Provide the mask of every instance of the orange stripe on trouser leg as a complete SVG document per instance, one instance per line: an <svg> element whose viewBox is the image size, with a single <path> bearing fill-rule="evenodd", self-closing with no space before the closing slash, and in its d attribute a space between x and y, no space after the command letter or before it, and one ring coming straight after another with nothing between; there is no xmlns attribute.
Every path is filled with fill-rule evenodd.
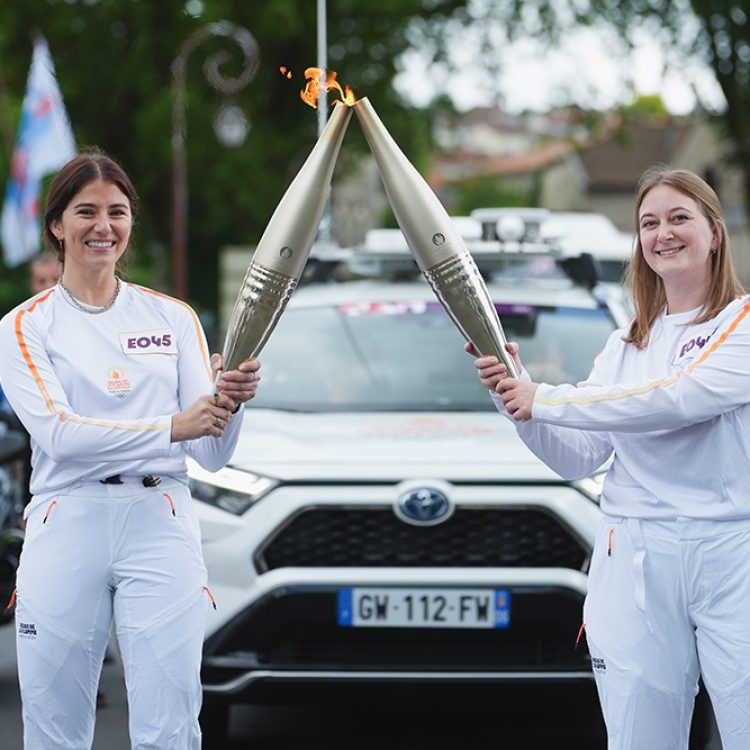
<svg viewBox="0 0 750 750"><path fill-rule="evenodd" d="M48 518L51 512L53 507L56 505L57 501L53 500L48 507L43 519L43 524L46 524Z"/></svg>
<svg viewBox="0 0 750 750"><path fill-rule="evenodd" d="M212 594L207 586L204 586L203 589L206 592L210 599L214 610L216 610L217 606L214 598Z"/></svg>
<svg viewBox="0 0 750 750"><path fill-rule="evenodd" d="M11 595L9 602L6 607L6 609L10 609L14 606L16 599L17 589L14 589Z"/></svg>
<svg viewBox="0 0 750 750"><path fill-rule="evenodd" d="M577 649L579 645L585 629L585 623L582 623L578 632L577 638L576 639L574 648L576 648Z"/></svg>
<svg viewBox="0 0 750 750"><path fill-rule="evenodd" d="M608 541L607 553L608 557L611 557L612 552L613 548L613 543L614 529L610 528L609 532Z"/></svg>
<svg viewBox="0 0 750 750"><path fill-rule="evenodd" d="M164 492L163 493L164 497L168 500L171 507L171 511L173 516L176 516L175 506L171 497L168 493Z"/></svg>

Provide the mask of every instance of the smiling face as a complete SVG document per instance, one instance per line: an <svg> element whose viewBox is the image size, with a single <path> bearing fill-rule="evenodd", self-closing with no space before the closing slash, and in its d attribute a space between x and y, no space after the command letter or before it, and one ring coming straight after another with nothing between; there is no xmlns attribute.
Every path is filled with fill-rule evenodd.
<svg viewBox="0 0 750 750"><path fill-rule="evenodd" d="M638 214L640 246L646 263L663 281L666 289L681 290L690 290L708 286L711 280L712 256L716 249L718 240L715 232L698 202L668 184L658 184L646 193L641 203Z"/></svg>
<svg viewBox="0 0 750 750"><path fill-rule="evenodd" d="M114 269L117 261L126 250L133 225L131 206L127 196L113 183L97 179L88 183L70 200L59 219L52 222L50 226L55 237L64 244L64 259L66 271L81 272L99 272Z"/></svg>

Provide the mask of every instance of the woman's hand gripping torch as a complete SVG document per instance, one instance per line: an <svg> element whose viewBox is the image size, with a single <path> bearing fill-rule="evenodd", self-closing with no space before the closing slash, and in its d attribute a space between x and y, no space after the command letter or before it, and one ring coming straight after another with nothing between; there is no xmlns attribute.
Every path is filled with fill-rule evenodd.
<svg viewBox="0 0 750 750"><path fill-rule="evenodd" d="M224 369L228 372L235 369L248 358L255 358L267 341L283 312L304 268L322 216L336 159L351 115L351 108L345 104L337 104L312 151L278 204L253 255L238 294L228 326L219 370L215 380L216 386Z"/></svg>
<svg viewBox="0 0 750 750"><path fill-rule="evenodd" d="M367 98L361 98L353 105L378 166L388 199L401 229L420 269L449 315L464 337L473 344L477 354L496 356L506 367L510 377L518 378L518 370L512 356L506 350L507 342L496 310L484 282L472 257L441 203L415 168L404 155L388 132Z"/></svg>

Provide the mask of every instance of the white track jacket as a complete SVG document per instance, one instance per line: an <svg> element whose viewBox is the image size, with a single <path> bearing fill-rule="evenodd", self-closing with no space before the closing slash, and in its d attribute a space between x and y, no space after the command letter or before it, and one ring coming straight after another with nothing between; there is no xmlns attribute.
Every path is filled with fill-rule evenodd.
<svg viewBox="0 0 750 750"><path fill-rule="evenodd" d="M170 475L186 483L185 455L190 455L208 470L218 470L230 459L238 437L243 408L233 417L221 438L208 437L171 444L171 417L213 389L206 339L197 317L188 304L143 287L124 283L114 305L104 313L91 315L74 308L59 285L37 295L15 308L0 321L0 382L12 407L31 436L33 472L30 491L36 495L56 492L75 483L102 479L112 475Z"/></svg>
<svg viewBox="0 0 750 750"><path fill-rule="evenodd" d="M639 349L622 341L627 329L616 330L596 360L589 378L576 386L540 384L535 397L530 421L516 425L519 436L539 458L566 479L580 478L593 472L613 456L613 462L606 477L600 506L605 513L627 517L673 519L679 517L722 520L750 518L750 295L733 300L716 318L697 325L689 325L699 310L671 315L663 314L655 321L647 348ZM497 394L492 394L499 411L507 413Z"/></svg>

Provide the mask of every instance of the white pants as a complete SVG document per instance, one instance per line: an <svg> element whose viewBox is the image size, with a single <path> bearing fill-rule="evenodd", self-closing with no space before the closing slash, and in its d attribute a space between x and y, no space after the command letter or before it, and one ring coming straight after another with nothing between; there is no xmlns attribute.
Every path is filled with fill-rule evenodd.
<svg viewBox="0 0 750 750"><path fill-rule="evenodd" d="M199 750L201 741L198 717L201 702L200 663L208 594L197 519L187 487L167 479L159 487L145 488L140 478L123 477L123 484L82 483L62 495L34 498L27 509L26 538L19 567L16 616L19 678L22 695L25 750L89 750L93 739L97 685L113 618L125 670L131 742L134 750Z"/></svg>
<svg viewBox="0 0 750 750"><path fill-rule="evenodd" d="M587 638L600 699L608 732L609 750L687 750L691 720L699 676L703 676L715 712L724 750L748 750L750 746L750 521L698 521L687 519L666 522L604 517L595 546L584 613Z"/></svg>

